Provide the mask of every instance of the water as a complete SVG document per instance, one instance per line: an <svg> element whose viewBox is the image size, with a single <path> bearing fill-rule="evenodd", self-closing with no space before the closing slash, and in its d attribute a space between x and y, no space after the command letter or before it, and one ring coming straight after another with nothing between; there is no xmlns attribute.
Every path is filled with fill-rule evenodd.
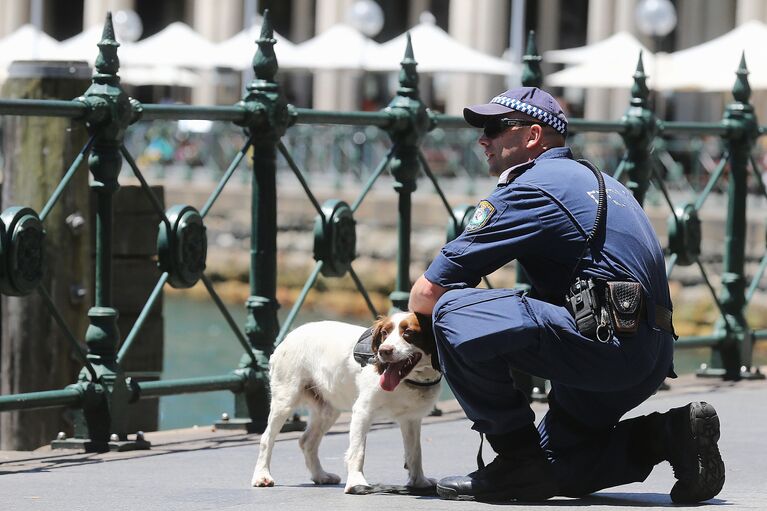
<svg viewBox="0 0 767 511"><path fill-rule="evenodd" d="M175 379L226 374L236 368L243 353L243 349L224 320L220 312L212 302L167 295L164 299L165 331L165 368L162 379ZM160 402L160 430L212 424L218 420L223 412L233 415L234 397L230 391L213 392L161 397ZM700 364L709 362L710 350L705 348L676 350L675 367L678 374L692 373L699 368ZM344 318L324 314L300 313L294 326L320 319L344 320ZM245 309L243 305L227 305L237 324L243 325L245 320ZM767 350L759 349L754 352L755 365L767 364ZM444 384L441 399L449 399L453 396ZM288 311L280 309L280 321L284 321ZM358 318L350 321L361 324L365 324L366 318Z"/></svg>

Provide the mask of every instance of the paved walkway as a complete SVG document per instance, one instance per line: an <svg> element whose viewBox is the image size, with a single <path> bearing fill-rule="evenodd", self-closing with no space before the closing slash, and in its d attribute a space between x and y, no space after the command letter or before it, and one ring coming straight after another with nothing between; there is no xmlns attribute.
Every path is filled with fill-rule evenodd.
<svg viewBox="0 0 767 511"><path fill-rule="evenodd" d="M353 510L358 511L388 509L429 510L490 509L489 504L443 501L433 497L387 494L344 496L342 486L316 487L310 482L296 441L298 433L283 433L275 448L271 470L278 486L264 489L250 488L249 483L257 452L258 437L206 428L149 433L152 451L101 454L63 453L44 448L34 452L0 452L0 510L139 510L143 511L252 510ZM716 405L722 424L721 450L727 467L727 481L721 494L705 506L730 510L764 509L767 504L767 381L729 383L686 376L675 381L671 390L658 393L631 415L678 406L692 400L706 400ZM437 478L473 471L478 439L454 401L441 404L444 416L427 418L422 433L425 469L428 476ZM674 482L670 467L666 464L657 467L644 484L632 484L603 491L585 499L556 499L537 505L524 504L537 510L582 506L588 509L674 507L667 494ZM390 424L380 424L369 434L366 474L371 483L401 484L405 481L400 432ZM343 454L347 444L345 416L322 443L321 455L327 470L344 475ZM537 403L534 407L539 418L547 407ZM485 450L485 460L491 460L491 451Z"/></svg>

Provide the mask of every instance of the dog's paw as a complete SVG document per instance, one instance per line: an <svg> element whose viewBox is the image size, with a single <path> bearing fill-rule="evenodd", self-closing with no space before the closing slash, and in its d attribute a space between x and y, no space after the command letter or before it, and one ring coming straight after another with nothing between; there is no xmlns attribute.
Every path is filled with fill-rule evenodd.
<svg viewBox="0 0 767 511"><path fill-rule="evenodd" d="M317 485L334 485L340 483L341 479L338 475L331 473L324 472L314 477L312 477L312 481Z"/></svg>
<svg viewBox="0 0 767 511"><path fill-rule="evenodd" d="M424 477L418 478L412 478L408 479L406 486L410 488L429 488L436 487L437 483L436 479Z"/></svg>
<svg viewBox="0 0 767 511"><path fill-rule="evenodd" d="M253 476L251 483L252 487L271 487L275 484L274 480L269 473L258 473Z"/></svg>
<svg viewBox="0 0 767 511"><path fill-rule="evenodd" d="M345 487L344 492L347 494L362 494L369 493L372 489L361 472L349 474Z"/></svg>
<svg viewBox="0 0 767 511"><path fill-rule="evenodd" d="M352 495L366 495L374 492L376 490L372 486L368 485L353 485L355 486L345 488L344 493Z"/></svg>

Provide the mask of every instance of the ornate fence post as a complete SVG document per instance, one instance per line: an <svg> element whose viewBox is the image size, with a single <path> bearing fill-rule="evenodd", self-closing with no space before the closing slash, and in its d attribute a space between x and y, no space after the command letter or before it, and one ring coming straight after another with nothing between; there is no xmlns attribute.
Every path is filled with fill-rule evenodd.
<svg viewBox="0 0 767 511"><path fill-rule="evenodd" d="M646 78L641 51L634 76L634 82L631 89L632 97L629 108L621 120L625 128L621 134L626 146L626 153L622 161L623 169L629 176L626 186L633 194L635 199L642 205L652 176L652 164L650 160L650 148L657 131L657 121L653 111L649 109L649 90L646 84Z"/></svg>
<svg viewBox="0 0 767 511"><path fill-rule="evenodd" d="M540 65L542 58L538 52L535 40L535 31L531 30L528 35L525 52L522 58L523 65L521 77L521 82L523 86L536 87L541 87L543 82L543 76Z"/></svg>
<svg viewBox="0 0 767 511"><path fill-rule="evenodd" d="M419 97L417 63L414 58L412 44L408 33L405 55L401 63L399 78L400 86L395 97L384 110L394 119L388 132L396 148L391 165L391 171L396 181L394 187L399 195L398 240L398 263L395 289L390 295L393 309L406 310L411 286L409 274L410 266L411 196L416 187L416 179L420 169L419 156L419 147L422 140L433 125L432 119L426 107Z"/></svg>
<svg viewBox="0 0 767 511"><path fill-rule="evenodd" d="M120 86L119 60L110 12L106 19L91 86L78 100L87 105L86 126L95 139L88 161L89 169L93 177L92 188L96 196L96 226L95 291L94 304L88 312L90 322L85 338L88 350L87 357L95 369L98 380L93 382L88 371L80 371L79 384L87 389L83 407L84 420L75 420L75 439L90 439L83 444L86 450L107 450L111 435L116 434L119 440L127 440L126 406L136 396L116 361L116 354L120 336L117 324L118 311L113 307L112 285L113 281L112 267L113 195L119 188L118 177L122 163L120 150L125 130L134 117L130 99Z"/></svg>
<svg viewBox="0 0 767 511"><path fill-rule="evenodd" d="M541 87L543 82L543 76L540 65L542 58L538 52L535 37L535 31L529 31L525 52L522 58L523 65L522 69L521 80L522 85L526 87ZM545 399L545 394L543 391L543 386L544 380L533 376L534 381L530 380L530 376L523 373L519 373L515 375L515 380L520 389L534 399ZM516 264L516 287L528 291L531 289L529 278L520 264Z"/></svg>
<svg viewBox="0 0 767 511"><path fill-rule="evenodd" d="M261 433L265 428L269 410L268 364L279 329L277 314L279 305L276 299L277 271L276 257L277 247L276 146L289 125L290 116L287 102L275 81L278 65L273 46L276 42L273 36L269 13L265 11L261 34L257 41L258 49L253 59L254 78L246 88L247 92L238 105L248 114L242 124L253 141L253 165L252 174L250 295L245 304L248 311L245 331L257 359L255 368L249 355L244 355L240 363L242 369L251 371L251 377L244 393L235 395L235 413L238 418L249 418L248 431Z"/></svg>
<svg viewBox="0 0 767 511"><path fill-rule="evenodd" d="M717 331L726 335L722 344L712 350L711 366L715 368L713 372L722 374L715 369L724 366L724 380L737 380L741 378L741 365L744 364L747 372L751 362L752 337L744 315L745 301L745 282L744 273L746 230L747 178L750 153L758 134L758 126L753 106L749 102L751 91L747 76L748 71L744 55L741 60L733 90L734 101L726 107L723 122L728 128L726 142L731 155L728 185L728 200L721 294L720 299L724 316L717 322Z"/></svg>
<svg viewBox="0 0 767 511"><path fill-rule="evenodd" d="M525 52L522 58L523 67L521 77L522 85L528 87L541 87L543 83L543 75L541 69L542 58L537 49L535 37L535 31L531 30L528 35ZM541 401L546 401L546 380L514 369L512 373L516 385L530 400ZM529 278L520 264L516 264L516 288L523 289L528 292L531 288Z"/></svg>

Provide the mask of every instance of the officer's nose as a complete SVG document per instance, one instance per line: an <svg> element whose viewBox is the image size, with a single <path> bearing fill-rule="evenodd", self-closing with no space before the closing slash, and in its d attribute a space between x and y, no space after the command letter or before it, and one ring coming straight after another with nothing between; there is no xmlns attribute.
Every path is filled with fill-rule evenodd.
<svg viewBox="0 0 767 511"><path fill-rule="evenodd" d="M483 148L488 146L490 142L490 139L486 137L484 133L482 134L481 134L478 140L479 146L480 144Z"/></svg>

